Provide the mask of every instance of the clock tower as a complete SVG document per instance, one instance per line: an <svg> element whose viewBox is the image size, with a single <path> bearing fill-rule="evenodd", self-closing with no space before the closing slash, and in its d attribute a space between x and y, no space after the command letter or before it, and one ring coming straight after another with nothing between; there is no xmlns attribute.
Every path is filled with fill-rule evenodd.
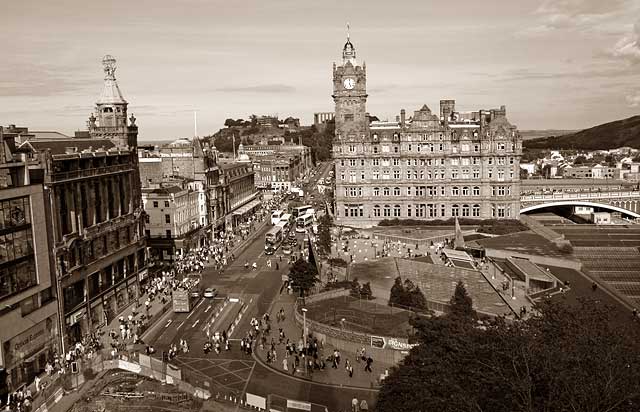
<svg viewBox="0 0 640 412"><path fill-rule="evenodd" d="M343 48L342 59L342 65L338 66L334 63L333 68L333 97L335 104L335 132L337 141L361 141L367 138L369 126L366 114L366 65L358 66L356 60L356 49L350 41L349 33L347 33L347 40Z"/></svg>

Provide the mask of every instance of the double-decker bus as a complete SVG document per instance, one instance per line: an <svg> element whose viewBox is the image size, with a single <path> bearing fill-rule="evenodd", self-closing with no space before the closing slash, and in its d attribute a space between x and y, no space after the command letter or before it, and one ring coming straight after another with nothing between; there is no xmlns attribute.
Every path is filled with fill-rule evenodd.
<svg viewBox="0 0 640 412"><path fill-rule="evenodd" d="M302 233L307 231L307 229L311 227L313 223L313 214L306 214L302 216L299 216L296 220L296 232Z"/></svg>
<svg viewBox="0 0 640 412"><path fill-rule="evenodd" d="M297 207L292 210L292 216L297 219L299 217L304 215L308 213L308 211L313 209L311 205L307 205L303 206Z"/></svg>
<svg viewBox="0 0 640 412"><path fill-rule="evenodd" d="M292 215L287 213L286 213L281 216L281 218L279 224L283 226L283 231L286 232L289 230L291 223L291 219Z"/></svg>
<svg viewBox="0 0 640 412"><path fill-rule="evenodd" d="M284 213L284 212L280 210L275 210L277 211L273 211L271 215L271 224L274 225L278 224L281 220L281 218Z"/></svg>
<svg viewBox="0 0 640 412"><path fill-rule="evenodd" d="M266 233L265 238L265 250L271 248L276 250L282 241L283 235L283 227L278 224L272 228Z"/></svg>

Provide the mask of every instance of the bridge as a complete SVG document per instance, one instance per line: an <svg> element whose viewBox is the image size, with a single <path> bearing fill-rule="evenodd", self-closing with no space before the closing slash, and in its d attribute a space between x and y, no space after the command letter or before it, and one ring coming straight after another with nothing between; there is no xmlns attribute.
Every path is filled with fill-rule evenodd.
<svg viewBox="0 0 640 412"><path fill-rule="evenodd" d="M545 208L561 206L598 208L635 218L640 218L640 191L637 186L629 182L614 180L572 179L544 179L531 181L523 180L521 186L521 208L520 213L524 213Z"/></svg>

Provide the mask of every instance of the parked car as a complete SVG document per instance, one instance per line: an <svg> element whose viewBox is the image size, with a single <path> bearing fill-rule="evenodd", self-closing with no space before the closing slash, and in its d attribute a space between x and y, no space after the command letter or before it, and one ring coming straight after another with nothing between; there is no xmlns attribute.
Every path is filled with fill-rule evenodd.
<svg viewBox="0 0 640 412"><path fill-rule="evenodd" d="M213 288L207 288L206 290L205 288L204 295L202 295L206 298L214 298L217 294L217 290Z"/></svg>
<svg viewBox="0 0 640 412"><path fill-rule="evenodd" d="M194 289L190 292L190 296L193 298L199 298L200 296L200 291L198 289Z"/></svg>
<svg viewBox="0 0 640 412"><path fill-rule="evenodd" d="M282 248L282 252L287 255L291 254L292 252L291 247L287 245L286 245Z"/></svg>
<svg viewBox="0 0 640 412"><path fill-rule="evenodd" d="M273 255L275 253L275 249L272 247L267 247L265 250L265 255Z"/></svg>

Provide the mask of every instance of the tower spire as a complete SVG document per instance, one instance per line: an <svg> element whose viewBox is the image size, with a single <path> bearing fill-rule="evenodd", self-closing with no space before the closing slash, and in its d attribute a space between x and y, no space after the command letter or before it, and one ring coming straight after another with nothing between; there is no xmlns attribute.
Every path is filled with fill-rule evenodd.
<svg viewBox="0 0 640 412"><path fill-rule="evenodd" d="M350 25L347 21L347 40L343 48L343 64L350 62L354 67L356 64L356 54L355 49L353 45L350 41Z"/></svg>
<svg viewBox="0 0 640 412"><path fill-rule="evenodd" d="M348 43L350 39L350 25L348 21L347 23L347 39Z"/></svg>

